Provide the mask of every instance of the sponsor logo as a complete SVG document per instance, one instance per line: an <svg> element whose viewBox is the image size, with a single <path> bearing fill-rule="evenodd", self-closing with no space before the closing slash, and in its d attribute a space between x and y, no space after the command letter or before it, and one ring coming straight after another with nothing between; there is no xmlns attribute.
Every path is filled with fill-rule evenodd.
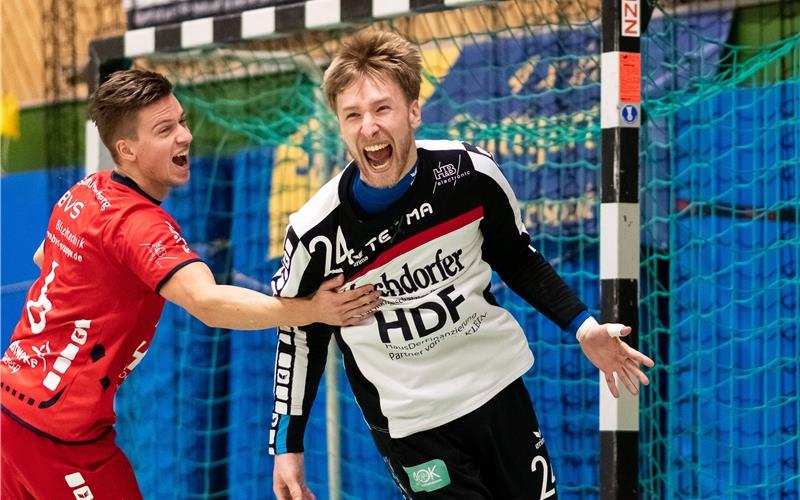
<svg viewBox="0 0 800 500"><path fill-rule="evenodd" d="M46 370L46 362L45 355L50 353L49 341L44 343L40 347L32 346L32 350L36 353L36 358L27 353L19 340L10 343L6 355L11 362L11 355L13 355L17 360L26 365L33 368L38 367L40 358L43 363L43 370Z"/></svg>
<svg viewBox="0 0 800 500"><path fill-rule="evenodd" d="M48 241L49 241L68 258L78 262L82 262L83 258L81 254L77 251L72 249L69 244L63 242L54 234L48 230L46 233L46 237Z"/></svg>
<svg viewBox="0 0 800 500"><path fill-rule="evenodd" d="M9 354L4 354L1 361L5 365L9 368L11 374L15 374L21 369L21 365L12 360L8 355Z"/></svg>
<svg viewBox="0 0 800 500"><path fill-rule="evenodd" d="M424 203L409 212L368 240L358 252L349 246L341 227L337 228L334 242L326 235L318 235L311 239L308 246L310 253L324 252L325 276L341 273L343 264L347 263L351 268L362 264L368 260L367 249L371 252L375 252L381 244L391 243L403 228L404 223L409 226L413 221L418 221L433 213L433 206L428 203ZM294 247L290 245L286 248L282 262L284 270L289 268ZM280 291L285 283L288 272L281 271L279 282L275 283Z"/></svg>
<svg viewBox="0 0 800 500"><path fill-rule="evenodd" d="M397 330L401 332L405 341L413 340L415 331L418 338L422 338L438 331L449 321L455 323L461 318L457 307L466 300L462 295L451 296L455 289L454 285L450 285L434 295L432 300L413 308L399 309L392 311L376 311L375 315L381 340L385 344L391 343L389 332ZM427 318L428 323L432 317L436 321L432 324L425 323ZM396 316L392 319L386 317L392 313Z"/></svg>
<svg viewBox="0 0 800 500"><path fill-rule="evenodd" d="M87 187L91 189L95 197L100 205L100 210L104 211L111 206L111 203L103 193L102 190L98 190L97 186L96 179L92 177L88 177L78 182L78 185L82 185Z"/></svg>
<svg viewBox="0 0 800 500"><path fill-rule="evenodd" d="M376 288L382 291L386 295L394 297L419 292L457 275L464 267L460 260L463 250L459 249L442 259L443 250L438 249L433 262L412 270L407 263L402 266L402 274L395 279L391 278L385 273L380 274L380 282L375 284Z"/></svg>
<svg viewBox="0 0 800 500"><path fill-rule="evenodd" d="M406 224L411 224L414 220L419 221L427 215L433 214L433 207L427 202L422 204L417 208L415 208L410 212L406 214Z"/></svg>
<svg viewBox="0 0 800 500"><path fill-rule="evenodd" d="M61 235L65 237L67 241L75 247L79 249L84 249L85 239L82 237L75 235L67 225L63 223L61 219L58 219L56 223L56 229Z"/></svg>
<svg viewBox="0 0 800 500"><path fill-rule="evenodd" d="M151 255L150 261L155 261L159 263L163 260L174 260L178 258L174 256L168 256L168 249L162 242L158 241L157 242L147 243L140 243L139 246L145 247L149 247L149 251Z"/></svg>
<svg viewBox="0 0 800 500"><path fill-rule="evenodd" d="M79 218L82 208L85 206L84 202L77 200L69 189L67 190L57 202L56 206L62 208L64 212L68 214L73 220Z"/></svg>
<svg viewBox="0 0 800 500"><path fill-rule="evenodd" d="M41 359L43 364L42 368L45 372L47 369L47 365L46 356L50 354L51 352L50 348L49 341L47 341L40 346L31 345L31 349L33 350L37 357Z"/></svg>
<svg viewBox="0 0 800 500"><path fill-rule="evenodd" d="M450 184L455 186L458 180L471 174L470 171L460 172L461 159L461 155L459 155L457 165L449 164L443 164L439 162L438 166L433 169L435 181L433 192L434 194L438 187Z"/></svg>
<svg viewBox="0 0 800 500"><path fill-rule="evenodd" d="M157 242L151 245L151 251L156 259L161 258L165 256L167 252L166 248L161 242Z"/></svg>
<svg viewBox="0 0 800 500"><path fill-rule="evenodd" d="M173 238L177 245L180 245L185 253L190 253L190 250L186 241L180 234L172 224L165 220L165 224L167 225L169 230L172 234Z"/></svg>
<svg viewBox="0 0 800 500"><path fill-rule="evenodd" d="M535 447L537 450L544 446L545 442L543 437L542 436L540 431L534 431L533 434L537 441L535 445Z"/></svg>
<svg viewBox="0 0 800 500"><path fill-rule="evenodd" d="M136 349L132 355L133 359L124 369L119 375L119 379L122 381L135 369L145 356L148 349L144 348L147 344L147 341L142 341Z"/></svg>
<svg viewBox="0 0 800 500"><path fill-rule="evenodd" d="M410 485L413 492L429 492L441 489L450 484L451 482L446 465L441 459L436 459L411 467L403 467L409 478Z"/></svg>
<svg viewBox="0 0 800 500"><path fill-rule="evenodd" d="M91 490L80 472L75 472L70 474L65 475L64 478L67 484L72 490L75 500L93 500L94 498Z"/></svg>
<svg viewBox="0 0 800 500"><path fill-rule="evenodd" d="M457 324L453 323L449 329L435 335L421 337L417 340L411 340L401 344L392 344L384 343L384 346L388 352L389 359L397 361L412 358L422 357L444 343L449 338L458 335L468 336L478 333L484 320L486 319L488 313L472 313Z"/></svg>

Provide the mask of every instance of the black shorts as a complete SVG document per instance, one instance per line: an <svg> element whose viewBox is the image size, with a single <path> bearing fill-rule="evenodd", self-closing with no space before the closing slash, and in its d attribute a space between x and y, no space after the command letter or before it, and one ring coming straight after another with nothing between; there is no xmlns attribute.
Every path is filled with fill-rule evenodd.
<svg viewBox="0 0 800 500"><path fill-rule="evenodd" d="M372 430L373 437L396 482L407 498L468 500L487 499L507 500L556 499L555 479L543 437L527 391L522 380L518 379L481 407L470 413L442 426L398 439L391 439L387 433Z"/></svg>

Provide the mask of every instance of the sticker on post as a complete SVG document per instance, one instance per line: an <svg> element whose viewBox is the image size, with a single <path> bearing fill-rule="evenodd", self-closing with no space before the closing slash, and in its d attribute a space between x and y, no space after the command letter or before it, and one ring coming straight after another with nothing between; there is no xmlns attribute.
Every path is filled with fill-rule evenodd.
<svg viewBox="0 0 800 500"><path fill-rule="evenodd" d="M635 104L623 104L620 109L620 115L622 122L621 126L626 127L639 127L639 106Z"/></svg>
<svg viewBox="0 0 800 500"><path fill-rule="evenodd" d="M640 0L622 0L621 7L622 20L621 18L622 25L621 34L626 37L640 37L641 31L641 23Z"/></svg>

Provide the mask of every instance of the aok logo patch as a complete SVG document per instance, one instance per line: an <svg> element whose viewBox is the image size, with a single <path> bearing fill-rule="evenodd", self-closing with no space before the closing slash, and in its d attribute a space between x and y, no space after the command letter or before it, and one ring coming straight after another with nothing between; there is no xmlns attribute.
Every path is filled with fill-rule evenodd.
<svg viewBox="0 0 800 500"><path fill-rule="evenodd" d="M451 480L445 463L439 459L435 459L412 467L403 467L405 471L408 475L412 491L417 492L428 492L440 489L450 484Z"/></svg>

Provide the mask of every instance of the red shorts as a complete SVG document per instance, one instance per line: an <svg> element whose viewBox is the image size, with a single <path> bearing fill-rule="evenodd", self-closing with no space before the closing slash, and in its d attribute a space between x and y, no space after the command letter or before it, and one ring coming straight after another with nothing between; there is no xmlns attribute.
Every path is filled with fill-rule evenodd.
<svg viewBox="0 0 800 500"><path fill-rule="evenodd" d="M130 462L115 442L116 432L110 431L94 441L84 444L66 444L57 442L27 428L2 411L0 418L1 463L0 476L0 495L4 500L33 499L142 499Z"/></svg>

